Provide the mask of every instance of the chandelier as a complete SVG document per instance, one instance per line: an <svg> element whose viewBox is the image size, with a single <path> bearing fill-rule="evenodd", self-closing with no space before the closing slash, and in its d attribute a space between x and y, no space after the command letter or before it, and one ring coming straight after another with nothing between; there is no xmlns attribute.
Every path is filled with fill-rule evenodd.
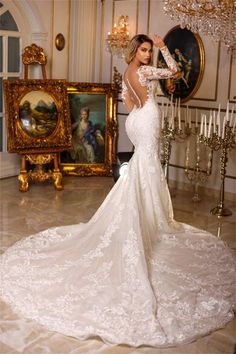
<svg viewBox="0 0 236 354"><path fill-rule="evenodd" d="M114 24L114 27L112 28L112 32L108 32L106 42L108 51L113 55L117 55L119 57L123 57L124 55L125 50L128 44L130 39L129 36L129 32L127 31L128 23L128 16L123 16L123 15L119 17L118 21L118 25Z"/></svg>
<svg viewBox="0 0 236 354"><path fill-rule="evenodd" d="M211 37L216 40L224 43L228 48L229 52L236 53L236 0L191 0L193 1L185 0L164 0L164 12L169 15L170 15L171 19L175 20L179 23L181 28L185 28L185 27L193 32L198 32Z"/></svg>

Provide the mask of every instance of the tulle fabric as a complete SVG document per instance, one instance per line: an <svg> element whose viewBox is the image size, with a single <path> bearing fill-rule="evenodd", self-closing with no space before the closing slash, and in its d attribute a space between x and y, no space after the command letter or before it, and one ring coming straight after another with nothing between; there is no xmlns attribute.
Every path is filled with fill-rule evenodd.
<svg viewBox="0 0 236 354"><path fill-rule="evenodd" d="M207 232L175 221L168 189L158 156L160 122L158 108L151 96L142 108L134 108L127 119L126 126L127 132L135 147L135 152L123 177L119 179L101 206L88 223L68 226L51 228L18 242L7 250L1 257L2 298L24 321L23 317L34 320L50 330L81 339L98 336L106 342L114 345L127 344L136 347L143 345L159 347L167 347L189 342L203 335L222 327L233 318L233 311L235 307L235 271L236 267L234 254L223 242Z"/></svg>

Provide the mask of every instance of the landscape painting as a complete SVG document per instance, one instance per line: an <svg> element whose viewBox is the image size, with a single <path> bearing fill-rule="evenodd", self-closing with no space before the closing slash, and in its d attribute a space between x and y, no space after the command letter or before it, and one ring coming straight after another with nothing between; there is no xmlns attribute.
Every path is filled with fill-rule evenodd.
<svg viewBox="0 0 236 354"><path fill-rule="evenodd" d="M45 92L39 91L31 91L24 96L20 102L19 109L19 117L21 124L22 128L26 133L32 137L40 138L45 137L49 135L53 132L56 127L57 122L58 118L58 113L56 105L54 100L52 96Z"/></svg>

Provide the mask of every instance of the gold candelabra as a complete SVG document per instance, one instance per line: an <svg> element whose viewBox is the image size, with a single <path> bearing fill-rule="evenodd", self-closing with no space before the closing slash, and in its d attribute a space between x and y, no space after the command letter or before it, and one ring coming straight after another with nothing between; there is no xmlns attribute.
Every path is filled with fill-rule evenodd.
<svg viewBox="0 0 236 354"><path fill-rule="evenodd" d="M194 183L194 194L192 198L193 203L194 202L198 202L202 200L201 199L199 195L199 185L206 182L212 171L212 164L213 150L211 149L208 155L208 160L206 170L201 169L200 164L200 139L198 135L196 137L196 159L195 166L191 168L189 166L189 146L187 146L186 151L185 173L186 176L191 183Z"/></svg>
<svg viewBox="0 0 236 354"><path fill-rule="evenodd" d="M199 133L199 128L197 118L197 111L196 109L195 125L192 124L191 119L191 114L187 105L186 109L184 122L181 121L180 100L176 100L174 104L171 96L170 107L168 103L165 109L164 105L162 101L162 125L163 147L163 157L162 162L164 166L164 172L168 183L169 174L168 176L169 167L170 155L171 157L172 142L179 138L180 142L187 140L186 156L185 163L185 174L189 181L194 184L194 194L192 200L196 202L201 200L198 192L200 183L205 183L210 175L212 171L212 157L213 153L212 150L209 152L207 166L205 170L200 167L201 163L200 158L200 143L198 135ZM190 167L190 145L189 140L192 135L196 137L196 162L194 167Z"/></svg>
<svg viewBox="0 0 236 354"><path fill-rule="evenodd" d="M168 184L169 174L169 164L171 153L172 145L172 141L176 140L175 139L175 136L177 133L178 128L176 128L174 122L176 121L169 122L168 117L169 116L163 117L162 129L163 145L163 158L162 162L164 167L164 173Z"/></svg>
<svg viewBox="0 0 236 354"><path fill-rule="evenodd" d="M186 133L184 134L188 136L187 147L186 147L185 170L185 174L189 181L194 184L194 194L192 198L192 202L197 202L201 201L199 193L199 185L205 183L208 179L211 174L212 170L213 150L211 148L208 154L207 164L206 169L201 169L200 147L199 128L197 118L197 109L196 112L196 116L195 125L196 126L192 127L191 120L191 115L188 121L186 128ZM195 137L195 150L196 152L195 157L195 165L192 167L190 167L190 139L191 135Z"/></svg>
<svg viewBox="0 0 236 354"><path fill-rule="evenodd" d="M211 213L219 217L232 215L232 211L225 207L224 203L225 185L226 168L228 159L228 152L236 146L235 135L234 129L235 125L233 126L231 125L232 121L227 120L227 115L224 119L222 130L220 128L220 124L213 128L215 129L211 135L210 133L206 134L206 129L204 129L204 135L203 133L203 129L201 129L201 133L199 137L202 142L206 145L210 147L211 149L216 151L221 150L220 161L220 170L221 180L220 195L220 199L218 205L211 210ZM209 128L210 131L210 125Z"/></svg>

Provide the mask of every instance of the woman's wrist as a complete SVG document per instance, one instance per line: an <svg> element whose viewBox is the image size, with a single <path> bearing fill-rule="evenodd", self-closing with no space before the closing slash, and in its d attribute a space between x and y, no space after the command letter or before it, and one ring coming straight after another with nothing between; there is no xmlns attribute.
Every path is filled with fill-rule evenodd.
<svg viewBox="0 0 236 354"><path fill-rule="evenodd" d="M163 40L160 36L156 35L155 36L154 34L153 39L154 46L158 48L159 49L163 48L165 45L165 44Z"/></svg>

